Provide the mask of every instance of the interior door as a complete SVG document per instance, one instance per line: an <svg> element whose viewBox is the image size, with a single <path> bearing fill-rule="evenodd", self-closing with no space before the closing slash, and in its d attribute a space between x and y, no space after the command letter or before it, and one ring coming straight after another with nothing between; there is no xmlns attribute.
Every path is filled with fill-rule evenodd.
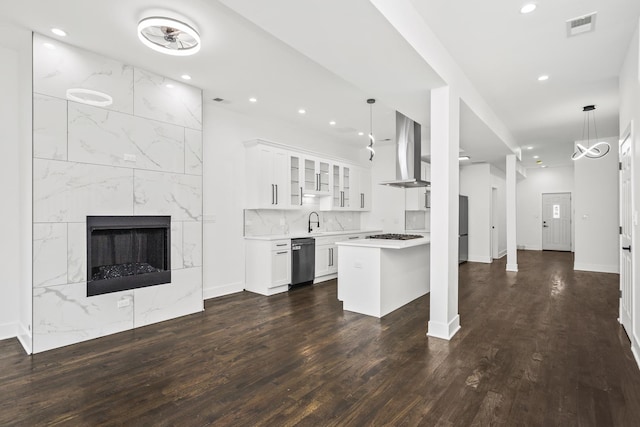
<svg viewBox="0 0 640 427"><path fill-rule="evenodd" d="M632 240L632 211L633 207L632 202L631 141L629 131L620 143L620 228L620 295L619 318L620 322L626 331L628 336L631 336L632 318L632 308L633 288L631 244Z"/></svg>
<svg viewBox="0 0 640 427"><path fill-rule="evenodd" d="M496 187L492 187L491 214L491 253L493 259L499 259L499 252L498 229L497 230L498 223L498 191Z"/></svg>
<svg viewBox="0 0 640 427"><path fill-rule="evenodd" d="M546 193L542 195L543 208L542 239L542 250L571 251L571 193Z"/></svg>

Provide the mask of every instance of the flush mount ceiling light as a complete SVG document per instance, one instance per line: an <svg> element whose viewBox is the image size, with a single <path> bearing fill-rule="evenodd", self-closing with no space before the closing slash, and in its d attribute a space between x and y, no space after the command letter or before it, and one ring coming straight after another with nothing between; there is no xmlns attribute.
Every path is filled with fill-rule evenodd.
<svg viewBox="0 0 640 427"><path fill-rule="evenodd" d="M163 17L148 17L140 21L138 25L138 36L142 43L153 50L163 53L176 56L185 56L197 53L201 48L200 37L197 31L190 26L180 21L174 19Z"/></svg>
<svg viewBox="0 0 640 427"><path fill-rule="evenodd" d="M191 76L187 74L183 74L182 76L181 74L181 78L185 80L191 80Z"/></svg>
<svg viewBox="0 0 640 427"><path fill-rule="evenodd" d="M595 105L588 105L583 107L584 117L582 134L582 138L581 142L576 144L576 150L571 157L572 160L578 160L584 157L594 159L604 157L610 150L610 145L604 141L598 141L596 121L595 120ZM591 146L591 129L593 126L594 144ZM586 141L586 147L582 143Z"/></svg>
<svg viewBox="0 0 640 427"><path fill-rule="evenodd" d="M538 81L547 81L549 78L549 76L547 75L542 75L538 77Z"/></svg>
<svg viewBox="0 0 640 427"><path fill-rule="evenodd" d="M330 127L331 126L335 126L336 125L336 121L333 121L333 120L329 122Z"/></svg>
<svg viewBox="0 0 640 427"><path fill-rule="evenodd" d="M306 110L301 108L301 109L298 110L298 113L302 115L306 114Z"/></svg>
<svg viewBox="0 0 640 427"><path fill-rule="evenodd" d="M458 160L461 161L466 161L470 160L470 157L468 156L459 156Z"/></svg>
<svg viewBox="0 0 640 427"><path fill-rule="evenodd" d="M537 7L537 5L533 3L529 3L524 5L523 5L520 11L523 14L527 14L533 12Z"/></svg>
<svg viewBox="0 0 640 427"><path fill-rule="evenodd" d="M73 101L93 106L102 107L110 106L113 102L113 98L109 95L105 93L93 90L81 88L71 88L66 90L66 95L67 99Z"/></svg>
<svg viewBox="0 0 640 427"><path fill-rule="evenodd" d="M67 34L64 30L57 28L52 28L51 31L54 34L61 37L65 37Z"/></svg>
<svg viewBox="0 0 640 427"><path fill-rule="evenodd" d="M254 103L258 102L257 101L257 98L253 97L251 97L250 99L249 97L249 102Z"/></svg>
<svg viewBox="0 0 640 427"><path fill-rule="evenodd" d="M370 108L370 131L368 136L370 141L368 146L366 147L370 152L370 156L369 160L370 162L374 158L375 152L374 148L375 140L373 133L372 126L372 109L373 105L376 101L372 98L365 101L369 104Z"/></svg>

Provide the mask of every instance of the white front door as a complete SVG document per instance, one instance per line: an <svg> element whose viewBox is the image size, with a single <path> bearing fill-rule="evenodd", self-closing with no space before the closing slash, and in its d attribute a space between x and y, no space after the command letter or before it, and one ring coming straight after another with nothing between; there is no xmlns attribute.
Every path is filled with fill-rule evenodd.
<svg viewBox="0 0 640 427"><path fill-rule="evenodd" d="M543 208L542 239L542 250L571 251L571 193L546 193L542 195Z"/></svg>
<svg viewBox="0 0 640 427"><path fill-rule="evenodd" d="M632 258L631 254L632 230L632 185L631 162L632 157L631 150L631 134L627 132L626 136L621 140L620 147L620 237L620 297L619 318L620 322L626 331L628 336L631 337L632 317L632 301L633 295L632 282Z"/></svg>

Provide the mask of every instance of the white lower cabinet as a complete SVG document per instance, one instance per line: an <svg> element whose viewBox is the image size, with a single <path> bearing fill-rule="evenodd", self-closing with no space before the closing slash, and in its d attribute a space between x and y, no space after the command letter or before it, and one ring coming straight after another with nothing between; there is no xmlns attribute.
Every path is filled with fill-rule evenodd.
<svg viewBox="0 0 640 427"><path fill-rule="evenodd" d="M246 240L245 285L246 290L264 295L271 295L282 292L288 291L288 287L291 282L291 248L290 239L284 240L267 241L263 240Z"/></svg>
<svg viewBox="0 0 640 427"><path fill-rule="evenodd" d="M316 244L315 263L315 277L318 278L329 275L336 274L337 272L337 247L334 242L333 244L324 244L320 245ZM322 280L327 280L330 278L326 278Z"/></svg>

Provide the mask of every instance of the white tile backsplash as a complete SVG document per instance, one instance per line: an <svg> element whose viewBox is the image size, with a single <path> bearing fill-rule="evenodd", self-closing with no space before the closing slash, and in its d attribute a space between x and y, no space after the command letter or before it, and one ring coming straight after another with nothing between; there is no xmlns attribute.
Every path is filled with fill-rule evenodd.
<svg viewBox="0 0 640 427"><path fill-rule="evenodd" d="M135 89L134 104L134 111L136 116L143 117L198 130L202 130L202 94L200 89L136 68L134 72ZM171 84L171 89L166 85Z"/></svg>
<svg viewBox="0 0 640 427"><path fill-rule="evenodd" d="M185 155L184 138L184 128L177 126L73 102L69 102L68 140L69 160L78 162L181 173L184 172Z"/></svg>
<svg viewBox="0 0 640 427"><path fill-rule="evenodd" d="M274 235L289 234L303 234L308 232L309 216L312 211L303 209L299 210L273 210L269 209L255 210L248 209L244 211L245 215L245 236L252 236ZM326 231L339 231L360 230L360 212L340 212L314 211L319 214L320 220L320 228L313 224L313 230Z"/></svg>
<svg viewBox="0 0 640 427"><path fill-rule="evenodd" d="M71 46L38 34L34 34L33 53L33 92L63 99L67 99L67 89L78 88L94 90L110 95L113 99L113 104L103 108L133 114L133 67L88 51ZM56 48L52 49L45 47L45 43L51 43Z"/></svg>
<svg viewBox="0 0 640 427"><path fill-rule="evenodd" d="M59 98L38 94L34 94L33 99L33 156L37 158L42 158L60 160L67 160L67 101Z"/></svg>

